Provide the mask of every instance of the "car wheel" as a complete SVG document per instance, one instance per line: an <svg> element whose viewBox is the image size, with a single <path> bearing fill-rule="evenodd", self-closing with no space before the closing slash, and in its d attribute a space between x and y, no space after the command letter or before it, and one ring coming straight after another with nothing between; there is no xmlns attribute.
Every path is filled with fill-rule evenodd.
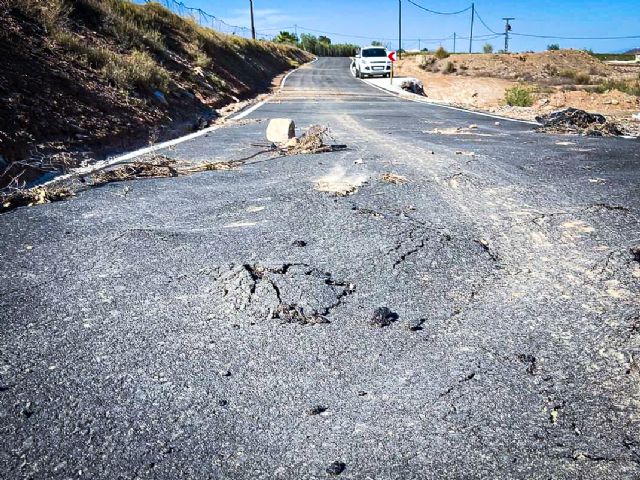
<svg viewBox="0 0 640 480"><path fill-rule="evenodd" d="M356 78L361 78L361 72L358 70L356 70Z"/></svg>

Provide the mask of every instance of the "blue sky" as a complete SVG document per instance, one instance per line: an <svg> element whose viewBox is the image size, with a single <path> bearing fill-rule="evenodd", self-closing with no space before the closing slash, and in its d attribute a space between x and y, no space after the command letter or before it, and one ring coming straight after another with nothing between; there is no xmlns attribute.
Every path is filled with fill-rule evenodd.
<svg viewBox="0 0 640 480"><path fill-rule="evenodd" d="M504 32L504 22L500 19L506 16L517 18L512 21L514 33L575 37L640 36L640 0L612 0L608 1L586 0L475 0L475 6L480 16L491 29L497 32ZM254 0L256 29L265 34L275 34L280 28L292 30L296 24L298 33L305 32L318 35L320 31L331 32L328 36L335 42L347 42L366 45L370 40L349 35L381 39L392 48L397 48L398 21L398 0L327 0L323 1L289 0ZM450 37L455 31L459 37L469 37L470 11L459 15L443 16L425 12L403 0L403 46L407 49L417 48L420 40L420 47L435 48L441 43L435 39ZM510 51L543 50L550 43L558 43L564 48L590 48L598 52L611 52L640 47L640 39L588 40L539 39L513 36L510 41ZM232 24L249 26L249 0L182 0L185 4L200 8ZM440 11L462 10L471 4L469 0L412 0L430 9ZM503 48L504 38L478 39L474 44L474 50L479 50L485 42L492 43L496 49ZM492 35L477 19L474 28L474 35ZM469 41L461 38L457 43L457 51L468 50ZM448 49L453 49L453 39L441 42Z"/></svg>

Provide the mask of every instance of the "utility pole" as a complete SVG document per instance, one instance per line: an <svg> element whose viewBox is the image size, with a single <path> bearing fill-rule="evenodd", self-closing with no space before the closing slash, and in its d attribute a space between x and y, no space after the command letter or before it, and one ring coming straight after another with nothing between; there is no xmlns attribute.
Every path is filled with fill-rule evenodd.
<svg viewBox="0 0 640 480"><path fill-rule="evenodd" d="M255 42L256 38L256 34L254 21L254 17L253 0L249 0L250 6L251 26L252 38Z"/></svg>
<svg viewBox="0 0 640 480"><path fill-rule="evenodd" d="M472 53L473 41L473 32L475 13L475 5L473 2L472 4L471 13L472 11L471 18L470 36L469 47L469 53Z"/></svg>
<svg viewBox="0 0 640 480"><path fill-rule="evenodd" d="M455 55L456 51L456 32L454 32L453 37L453 52Z"/></svg>
<svg viewBox="0 0 640 480"><path fill-rule="evenodd" d="M398 5L399 3L399 36L398 55L398 59L401 59L402 51L402 0L399 0Z"/></svg>
<svg viewBox="0 0 640 480"><path fill-rule="evenodd" d="M511 20L515 20L515 18L513 17L503 17L502 19L506 21L505 28L505 53L508 53L509 49L509 32L510 32L512 28L509 22Z"/></svg>

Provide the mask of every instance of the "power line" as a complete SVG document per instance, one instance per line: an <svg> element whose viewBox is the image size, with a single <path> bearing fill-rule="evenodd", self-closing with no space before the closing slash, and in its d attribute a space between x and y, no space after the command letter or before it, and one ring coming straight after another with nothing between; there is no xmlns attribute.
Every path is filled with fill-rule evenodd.
<svg viewBox="0 0 640 480"><path fill-rule="evenodd" d="M429 9L423 6L418 4L411 0L407 0L409 4L410 3L415 6L427 12L439 15L455 15L466 12L472 8L472 6L470 6L462 10L453 12L441 12Z"/></svg>
<svg viewBox="0 0 640 480"><path fill-rule="evenodd" d="M502 35L502 33L494 31L494 30L489 27L481 17L476 8L475 13L475 14L478 19L487 30L494 34L498 35Z"/></svg>
<svg viewBox="0 0 640 480"><path fill-rule="evenodd" d="M639 39L640 35L622 36L598 37L578 37L556 36L539 35L531 34L517 33L511 32L511 35L517 36L537 38L548 39L553 39L576 40L606 40L629 39Z"/></svg>
<svg viewBox="0 0 640 480"><path fill-rule="evenodd" d="M340 37L353 38L369 40L394 41L397 41L397 38L381 37L372 37L334 32L325 31L321 30L313 29L298 25L300 29L305 31L327 35L332 35ZM406 38L403 40L410 41L416 41L420 40L426 42L432 41L433 42L438 42L447 40L452 38L454 36L450 35L449 37L437 38Z"/></svg>

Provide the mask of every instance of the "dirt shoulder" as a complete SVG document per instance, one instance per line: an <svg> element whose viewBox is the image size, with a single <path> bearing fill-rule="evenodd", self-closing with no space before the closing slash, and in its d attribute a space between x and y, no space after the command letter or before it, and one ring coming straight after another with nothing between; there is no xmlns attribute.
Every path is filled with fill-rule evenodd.
<svg viewBox="0 0 640 480"><path fill-rule="evenodd" d="M571 107L599 113L636 131L640 131L640 122L633 121L632 115L640 112L640 97L608 86L633 87L640 77L640 65L615 66L604 63L584 52L572 51L561 51L524 54L461 54L438 60L434 55L421 55L405 57L398 63L396 71L398 76L414 77L422 81L426 95L429 99L476 110L480 110L520 119L533 120L536 116ZM533 103L530 107L509 106L505 99L506 90L521 85L529 90ZM589 83L581 86L576 82Z"/></svg>

